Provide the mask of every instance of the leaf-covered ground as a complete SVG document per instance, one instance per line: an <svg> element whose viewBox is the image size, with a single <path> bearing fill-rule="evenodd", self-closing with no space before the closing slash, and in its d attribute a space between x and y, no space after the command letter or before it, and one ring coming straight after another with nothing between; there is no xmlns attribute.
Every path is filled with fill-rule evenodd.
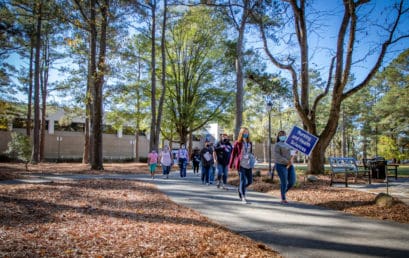
<svg viewBox="0 0 409 258"><path fill-rule="evenodd" d="M279 255L262 244L236 234L208 220L193 210L178 205L172 202L151 184L142 182L114 180L88 180L84 181L59 181L48 184L34 184L0 185L0 257L161 257L274 257ZM391 208L381 208L374 203L375 195L350 189L329 187L328 177L322 175L316 183L304 182L304 177L299 177L297 186L288 193L288 199L330 208L361 216L404 223L409 223L409 207L397 200ZM33 174L43 174L85 173L89 174L110 173L147 173L147 165L139 163L117 164L104 164L105 171L90 171L87 165L64 163L60 164L44 163L35 166L31 165L28 173L24 171L24 164L0 163L0 180L28 177ZM263 170L261 176L255 177L254 184L249 188L256 191L268 192L279 198L279 185L276 178L273 185ZM235 172L231 172L229 181L233 186L239 182Z"/></svg>
<svg viewBox="0 0 409 258"><path fill-rule="evenodd" d="M86 180L84 181L59 181L48 184L32 184L2 185L0 189L0 257L279 257L279 255L262 244L234 233L214 223L192 210L173 203L152 184L142 182L115 180ZM63 173L60 165L53 164L53 170ZM43 167L43 173L47 168L40 164L36 169ZM72 173L80 170L72 168L68 171ZM0 172L6 170L1 163ZM110 170L116 167L107 165Z"/></svg>

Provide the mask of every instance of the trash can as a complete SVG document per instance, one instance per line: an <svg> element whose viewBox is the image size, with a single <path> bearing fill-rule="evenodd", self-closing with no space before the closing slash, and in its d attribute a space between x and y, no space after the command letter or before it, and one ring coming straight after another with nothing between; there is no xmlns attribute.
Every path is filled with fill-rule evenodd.
<svg viewBox="0 0 409 258"><path fill-rule="evenodd" d="M372 178L377 179L385 179L386 177L386 173L387 163L384 157L377 157L375 158L370 160L369 162L371 170L372 176Z"/></svg>

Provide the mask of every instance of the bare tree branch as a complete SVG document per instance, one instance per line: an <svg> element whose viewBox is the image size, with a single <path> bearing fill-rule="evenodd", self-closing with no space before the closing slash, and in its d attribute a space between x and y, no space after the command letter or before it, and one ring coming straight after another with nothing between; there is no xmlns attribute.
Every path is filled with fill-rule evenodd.
<svg viewBox="0 0 409 258"><path fill-rule="evenodd" d="M342 100L352 95L360 90L366 86L373 77L380 67L386 54L388 47L392 44L397 42L402 39L409 37L409 35L402 35L395 39L393 39L400 21L402 17L409 9L403 9L403 0L401 0L399 6L397 6L397 16L389 32L389 35L382 45L381 50L377 59L374 65L370 71L361 83L360 83L355 87L346 92L342 96Z"/></svg>

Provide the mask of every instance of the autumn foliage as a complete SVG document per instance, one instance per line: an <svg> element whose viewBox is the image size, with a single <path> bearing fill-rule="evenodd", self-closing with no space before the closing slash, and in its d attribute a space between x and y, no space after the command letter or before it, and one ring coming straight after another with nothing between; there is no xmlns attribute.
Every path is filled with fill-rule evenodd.
<svg viewBox="0 0 409 258"><path fill-rule="evenodd" d="M255 242L246 237L238 235L215 223L191 209L173 203L152 184L138 181L114 180L85 180L79 181L66 180L43 184L30 184L2 185L0 189L0 257L7 257L279 257L276 253L260 243ZM60 172L59 165L54 165L54 170ZM46 164L41 172L49 172ZM108 172L112 172L112 166L108 166ZM71 172L76 169L71 167Z"/></svg>

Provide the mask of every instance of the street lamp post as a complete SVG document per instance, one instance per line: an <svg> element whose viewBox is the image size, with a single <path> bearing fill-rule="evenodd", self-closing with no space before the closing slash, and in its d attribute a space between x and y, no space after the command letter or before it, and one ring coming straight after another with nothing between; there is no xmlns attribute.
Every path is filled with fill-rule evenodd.
<svg viewBox="0 0 409 258"><path fill-rule="evenodd" d="M269 165L269 170L268 170L272 180L274 179L274 171L272 171L271 161L272 157L271 152L271 120L272 102L270 101L268 101L266 105L266 106L268 113L268 136L269 160L268 159Z"/></svg>
<svg viewBox="0 0 409 258"><path fill-rule="evenodd" d="M136 142L135 140L130 140L129 142L131 146L131 159L134 159L135 155L133 154L135 154L135 150L134 146Z"/></svg>
<svg viewBox="0 0 409 258"><path fill-rule="evenodd" d="M58 158L57 162L60 162L60 144L63 138L61 137L63 136L58 136L56 137L58 144Z"/></svg>

